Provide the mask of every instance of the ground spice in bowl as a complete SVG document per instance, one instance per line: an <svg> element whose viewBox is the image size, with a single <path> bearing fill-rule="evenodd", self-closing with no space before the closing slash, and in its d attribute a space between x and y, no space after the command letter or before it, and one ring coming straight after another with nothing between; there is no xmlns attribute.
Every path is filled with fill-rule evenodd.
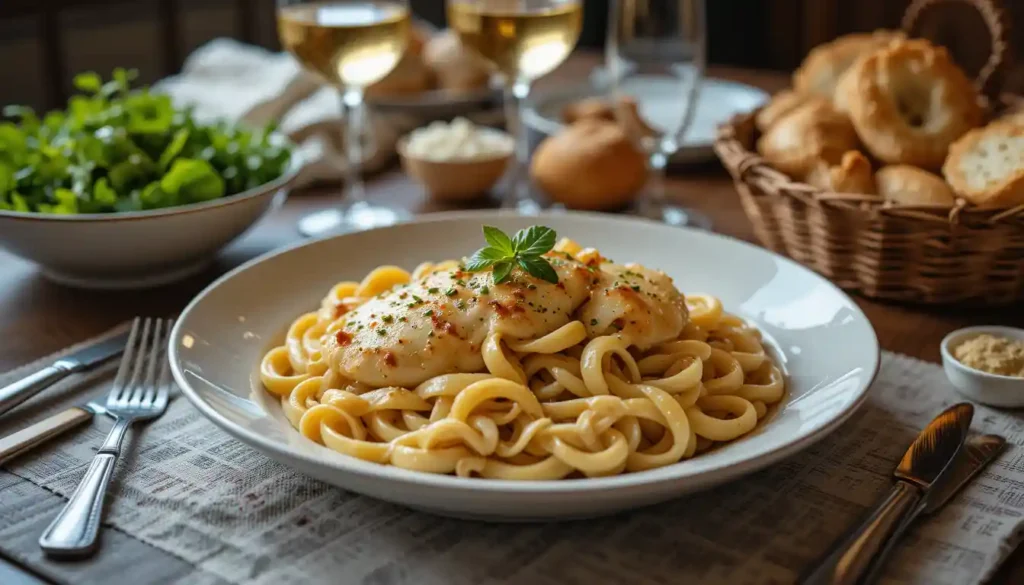
<svg viewBox="0 0 1024 585"><path fill-rule="evenodd" d="M1015 377L1024 378L1024 340L1015 339L984 333L971 338L957 345L953 351L954 357L961 363L968 367L992 374Z"/></svg>

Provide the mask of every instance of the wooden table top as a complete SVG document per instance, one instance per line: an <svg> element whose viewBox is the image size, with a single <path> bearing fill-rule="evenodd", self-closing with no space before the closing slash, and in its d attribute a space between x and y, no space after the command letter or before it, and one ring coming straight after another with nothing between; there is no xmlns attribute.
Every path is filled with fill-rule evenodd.
<svg viewBox="0 0 1024 585"><path fill-rule="evenodd" d="M298 217L337 202L340 186L326 186L293 193L285 205L225 251L209 271L176 285L142 292L99 292L68 289L51 283L38 274L35 267L0 251L0 332L0 370L11 369L99 333L135 315L168 314L179 310L198 292L219 274L257 255L301 238L295 227ZM1024 311L1019 307L991 309L928 308L879 303L855 297L873 324L883 348L938 363L940 339L954 329L967 325L994 324L1024 326ZM666 185L671 199L703 211L714 220L714 231L756 243L752 229L742 210L729 175L717 162L673 171ZM420 213L450 209L428 202L420 188L409 181L396 167L367 179L367 188L371 198ZM788 75L718 68L711 70L713 76L732 79L774 91L786 86ZM543 83L558 84L585 76L596 61L592 55L576 55ZM1024 552L1018 549L991 583L997 584L1024 583Z"/></svg>

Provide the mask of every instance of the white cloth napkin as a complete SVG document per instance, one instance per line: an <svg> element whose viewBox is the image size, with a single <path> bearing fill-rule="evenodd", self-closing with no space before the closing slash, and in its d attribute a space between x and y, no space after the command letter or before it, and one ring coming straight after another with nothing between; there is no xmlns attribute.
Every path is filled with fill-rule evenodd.
<svg viewBox="0 0 1024 585"><path fill-rule="evenodd" d="M281 131L298 144L305 164L298 181L299 186L325 180L340 180L344 175L346 165L340 95L337 89L321 82L319 78L306 70L287 52L278 53L231 39L222 38L211 41L196 50L186 59L181 73L158 82L153 89L170 95L178 106L192 105L197 118L204 120L224 119L261 126L277 119ZM368 114L376 147L363 164L364 172L374 172L391 162L398 139L404 134L429 121L412 114L374 113L370 107Z"/></svg>

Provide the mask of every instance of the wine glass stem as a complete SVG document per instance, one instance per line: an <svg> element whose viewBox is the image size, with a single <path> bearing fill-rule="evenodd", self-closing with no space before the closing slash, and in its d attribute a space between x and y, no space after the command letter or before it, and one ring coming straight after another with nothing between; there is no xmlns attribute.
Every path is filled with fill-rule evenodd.
<svg viewBox="0 0 1024 585"><path fill-rule="evenodd" d="M530 85L528 81L520 79L508 82L505 87L504 106L507 130L512 134L515 144L515 161L509 195L506 201L506 207L517 207L521 204L530 200L528 171L529 149L528 140L522 122L522 114L525 107L525 102L530 92Z"/></svg>
<svg viewBox="0 0 1024 585"><path fill-rule="evenodd" d="M364 144L366 130L365 123L365 111L363 99L363 92L361 88L345 88L342 93L342 112L345 131L344 141L346 159L344 203L349 207L366 202L366 194L363 182L361 170L365 155Z"/></svg>
<svg viewBox="0 0 1024 585"><path fill-rule="evenodd" d="M659 150L650 154L649 159L649 174L644 196L642 199L645 207L650 208L659 208L664 205L666 197L665 181L668 158L666 154Z"/></svg>

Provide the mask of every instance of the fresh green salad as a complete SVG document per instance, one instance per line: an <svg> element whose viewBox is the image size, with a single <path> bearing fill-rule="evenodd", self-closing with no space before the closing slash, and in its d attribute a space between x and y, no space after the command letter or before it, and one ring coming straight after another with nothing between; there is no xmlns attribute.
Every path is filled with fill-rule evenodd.
<svg viewBox="0 0 1024 585"><path fill-rule="evenodd" d="M176 109L168 96L130 87L136 73L118 69L106 83L95 72L78 75L74 81L78 94L70 98L66 111L52 111L40 119L32 109L18 106L5 107L3 114L13 121L0 122L0 210L57 214L108 213L156 209L212 200L242 192L276 179L284 172L291 154L287 142L272 133L273 128L247 129L222 123L202 124L194 118L191 109Z"/></svg>

